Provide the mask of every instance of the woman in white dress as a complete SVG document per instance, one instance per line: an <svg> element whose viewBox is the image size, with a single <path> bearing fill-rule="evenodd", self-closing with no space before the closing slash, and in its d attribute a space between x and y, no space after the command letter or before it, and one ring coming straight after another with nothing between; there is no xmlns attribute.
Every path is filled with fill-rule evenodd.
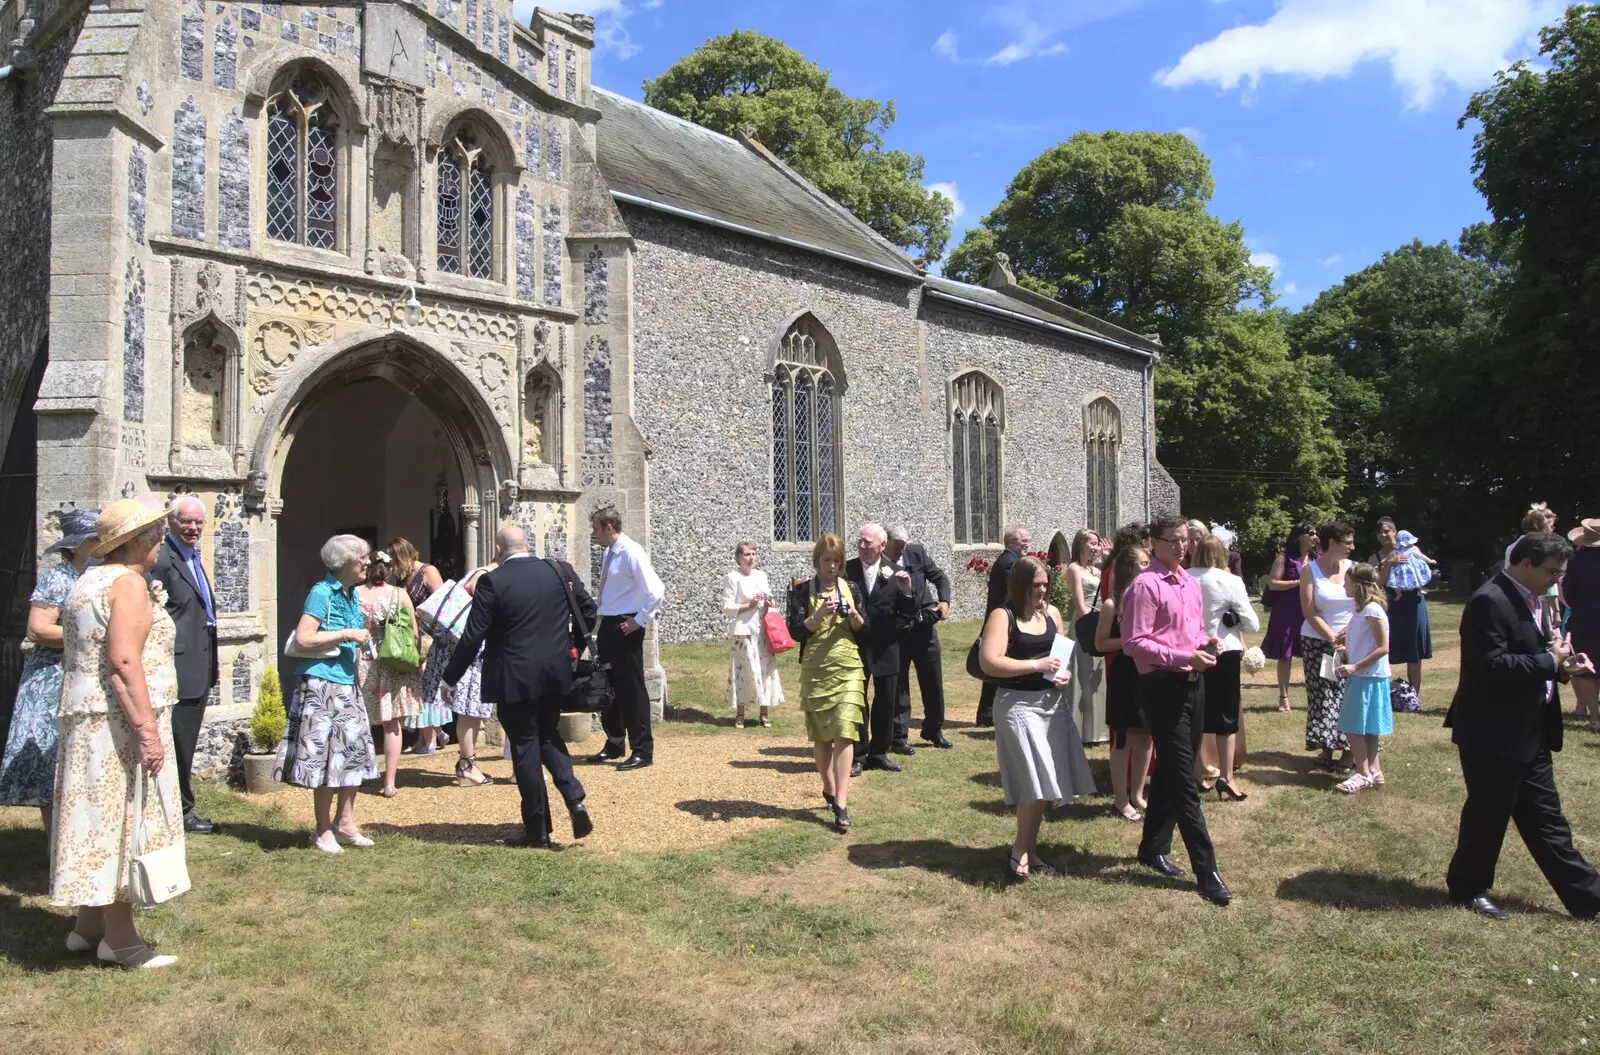
<svg viewBox="0 0 1600 1055"><path fill-rule="evenodd" d="M756 568L757 556L755 544L745 540L736 545L737 568L727 574L721 609L731 620L730 632L729 705L735 712L735 727L744 728L747 705L754 703L759 707L759 720L763 727L770 726L769 709L785 701L774 657L767 644L762 622L763 614L771 602L771 589L766 573Z"/></svg>
<svg viewBox="0 0 1600 1055"><path fill-rule="evenodd" d="M1228 570L1228 545L1214 534L1202 539L1191 563L1191 576L1202 586L1204 633L1220 641L1216 664L1204 672L1205 690L1204 735L1214 737L1219 773L1215 778L1200 773L1202 788L1217 788L1219 798L1241 800L1247 797L1234 783L1235 746L1240 727L1242 661L1244 645L1238 629L1259 633L1260 621L1241 578Z"/></svg>

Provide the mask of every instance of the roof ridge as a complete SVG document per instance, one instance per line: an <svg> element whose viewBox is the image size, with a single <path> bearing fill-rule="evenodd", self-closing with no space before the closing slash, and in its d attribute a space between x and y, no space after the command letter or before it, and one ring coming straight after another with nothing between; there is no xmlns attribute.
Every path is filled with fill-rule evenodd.
<svg viewBox="0 0 1600 1055"><path fill-rule="evenodd" d="M597 85L591 85L591 91L596 92L649 113L690 128L701 134L719 139L735 146L742 146L739 140L681 117Z"/></svg>
<svg viewBox="0 0 1600 1055"><path fill-rule="evenodd" d="M812 184L758 140L751 136L740 135L737 141L760 156L785 176L825 206L840 214L863 231L883 248L902 258L916 271L926 274L926 267L910 257L903 249L887 239L843 205Z"/></svg>

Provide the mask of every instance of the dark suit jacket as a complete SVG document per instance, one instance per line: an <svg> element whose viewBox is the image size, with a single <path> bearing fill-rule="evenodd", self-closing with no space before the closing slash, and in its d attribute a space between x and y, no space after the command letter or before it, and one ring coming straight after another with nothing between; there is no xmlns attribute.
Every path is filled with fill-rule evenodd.
<svg viewBox="0 0 1600 1055"><path fill-rule="evenodd" d="M1445 720L1454 741L1463 751L1521 762L1531 761L1542 749L1561 750L1563 730L1558 694L1545 700L1546 684L1558 679L1557 666L1550 655L1548 641L1513 582L1502 571L1479 589L1468 602L1460 623L1461 656L1458 688Z"/></svg>
<svg viewBox="0 0 1600 1055"><path fill-rule="evenodd" d="M560 699L571 690L574 632L562 575L572 580L579 609L592 631L596 607L567 564L560 563L561 573L541 558L531 557L511 559L477 580L465 629L441 677L446 684L456 685L483 646L482 697L501 706L527 701Z"/></svg>
<svg viewBox="0 0 1600 1055"><path fill-rule="evenodd" d="M867 619L863 658L869 673L875 675L897 674L899 669L899 647L900 625L895 617L908 622L915 619L918 609L917 594L902 594L893 577L877 579L870 590L865 582L862 561L858 557L846 561L844 576L851 584L856 597L860 599Z"/></svg>
<svg viewBox="0 0 1600 1055"><path fill-rule="evenodd" d="M900 565L913 576L913 597L920 599L925 598L925 583L931 583L939 601L947 603L951 600L951 584L948 575L931 557L920 542L908 542L900 558Z"/></svg>
<svg viewBox="0 0 1600 1055"><path fill-rule="evenodd" d="M156 561L149 572L149 578L162 583L166 591L165 609L174 621L176 632L174 653L179 699L192 700L207 697L218 679L219 671L214 632L208 630L206 607L198 586L169 535L164 539ZM208 581L207 586L215 606L215 593Z"/></svg>
<svg viewBox="0 0 1600 1055"><path fill-rule="evenodd" d="M986 614L1006 604L1010 574L1013 567L1020 558L1016 552L1007 549L993 562L989 578Z"/></svg>

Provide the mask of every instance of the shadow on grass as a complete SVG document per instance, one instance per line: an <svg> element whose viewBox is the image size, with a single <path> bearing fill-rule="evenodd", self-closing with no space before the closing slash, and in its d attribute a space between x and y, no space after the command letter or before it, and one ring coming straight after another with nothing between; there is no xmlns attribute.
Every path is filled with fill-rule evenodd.
<svg viewBox="0 0 1600 1055"><path fill-rule="evenodd" d="M360 831L369 836L401 836L426 842L462 845L494 845L509 839L520 839L524 833L523 824L515 822L495 824L446 822L400 825L375 822L363 824ZM560 835L560 820L552 818L558 827L554 839Z"/></svg>
<svg viewBox="0 0 1600 1055"><path fill-rule="evenodd" d="M760 747L757 753L764 756L779 757L794 757L808 759L814 759L813 751L808 747L785 746Z"/></svg>
<svg viewBox="0 0 1600 1055"><path fill-rule="evenodd" d="M455 778L453 774L417 768L402 767L396 770L396 788L434 788L454 785ZM381 781L371 781L361 786L360 795L378 795L382 785ZM484 758L483 761L501 761L497 758Z"/></svg>
<svg viewBox="0 0 1600 1055"><path fill-rule="evenodd" d="M43 907L22 905L19 898L0 898L0 959L30 972L51 972L80 969L93 965L93 958L68 952L64 946L65 934L74 927L76 914L68 909L53 911Z"/></svg>
<svg viewBox="0 0 1600 1055"><path fill-rule="evenodd" d="M995 736L993 729L989 728L973 728L963 731L963 735L972 740L993 742Z"/></svg>
<svg viewBox="0 0 1600 1055"><path fill-rule="evenodd" d="M973 783L988 787L997 788L1003 787L1002 779L998 771L973 773L967 778Z"/></svg>
<svg viewBox="0 0 1600 1055"><path fill-rule="evenodd" d="M1075 821L1084 821L1102 819L1110 813L1106 804L1079 800L1062 806L1052 807L1046 812L1046 822ZM1006 804L1001 798L973 800L967 805L975 811L998 817L1012 817L1015 813L1015 806Z"/></svg>
<svg viewBox="0 0 1600 1055"><path fill-rule="evenodd" d="M696 799L674 803L676 808L708 822L722 822L747 819L791 820L818 825L831 830L831 822L825 818L823 809L819 806L816 810L783 808L750 800Z"/></svg>
<svg viewBox="0 0 1600 1055"><path fill-rule="evenodd" d="M45 894L48 890L49 865L48 834L41 828L2 828L0 832L0 860L6 861L5 884L11 891L21 894Z"/></svg>
<svg viewBox="0 0 1600 1055"><path fill-rule="evenodd" d="M757 769L770 770L787 774L816 773L816 767L814 762L787 761L758 759L735 759L727 761L729 766L736 769Z"/></svg>
<svg viewBox="0 0 1600 1055"><path fill-rule="evenodd" d="M729 728L734 728L734 718L731 712L719 714L713 714L697 708L673 705L666 716L666 720L673 723L705 725Z"/></svg>
<svg viewBox="0 0 1600 1055"><path fill-rule="evenodd" d="M291 828L273 827L245 822L220 821L221 834L245 842L254 844L264 851L271 852L305 847L309 846L310 828Z"/></svg>
<svg viewBox="0 0 1600 1055"><path fill-rule="evenodd" d="M912 867L948 876L967 885L980 887L1003 886L1009 882L1007 866L1011 846L983 848L956 845L944 840L904 840L878 843L854 843L847 848L847 859L857 867L874 870ZM1192 889L1192 882L1165 878L1143 869L1133 858L1086 853L1068 845L1045 841L1040 846L1040 856L1061 870L1062 876L1164 889Z"/></svg>
<svg viewBox="0 0 1600 1055"><path fill-rule="evenodd" d="M1313 764L1313 754L1297 755L1289 752L1250 750L1248 758L1248 776L1250 781L1267 786L1294 785L1317 789L1329 789L1338 779L1331 771L1320 769Z"/></svg>
<svg viewBox="0 0 1600 1055"><path fill-rule="evenodd" d="M1444 888L1422 885L1411 879L1368 872L1317 869L1284 879L1276 890L1280 899L1362 911L1402 911L1430 908L1445 908L1462 911L1451 903ZM1495 895L1494 899L1501 907L1529 914L1562 915L1546 907L1526 902L1518 898Z"/></svg>

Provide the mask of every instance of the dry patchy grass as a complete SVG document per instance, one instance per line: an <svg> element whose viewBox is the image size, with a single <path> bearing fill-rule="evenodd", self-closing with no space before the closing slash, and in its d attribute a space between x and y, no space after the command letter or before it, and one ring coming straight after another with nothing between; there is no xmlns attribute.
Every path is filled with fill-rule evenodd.
<svg viewBox="0 0 1600 1055"><path fill-rule="evenodd" d="M954 752L919 751L901 775L869 774L852 795L856 829L844 839L826 830L795 711L786 707L772 729L733 730L722 704L725 650L712 645L665 649L676 715L658 731L658 765L642 775L585 770L601 829L587 844L544 855L493 845L516 822L512 789L460 790L438 783L450 760L408 760L400 799L362 798L361 813L379 839L378 849L327 860L306 846L297 792L257 801L222 791L206 795L226 834L190 842L194 892L146 917L146 929L184 960L176 970L145 977L93 970L59 950L70 917L45 903L44 836L28 811L0 811L0 1027L8 1050L263 1052L590 1050L626 1052L1552 1052L1600 1046L1600 1029L1588 1019L1600 987L1600 934L1565 917L1516 839L1508 840L1497 890L1515 918L1499 926L1445 906L1442 881L1462 792L1454 752L1438 722L1455 676L1448 648L1429 666L1424 715L1400 715L1386 758L1387 788L1344 799L1303 751L1304 710L1278 715L1269 671L1247 688L1248 802L1205 807L1224 870L1239 899L1224 911L1132 865L1138 829L1111 816L1103 797L1054 811L1043 841L1068 875L1008 889L998 885L1010 836L988 732L953 725ZM1574 723L1557 773L1584 850L1600 804L1597 739ZM977 690L959 669L973 625L944 631L952 715L970 718ZM1455 609L1435 605L1439 643L1453 644ZM445 842L444 826L459 818L471 826ZM1105 748L1090 753L1104 787Z"/></svg>

